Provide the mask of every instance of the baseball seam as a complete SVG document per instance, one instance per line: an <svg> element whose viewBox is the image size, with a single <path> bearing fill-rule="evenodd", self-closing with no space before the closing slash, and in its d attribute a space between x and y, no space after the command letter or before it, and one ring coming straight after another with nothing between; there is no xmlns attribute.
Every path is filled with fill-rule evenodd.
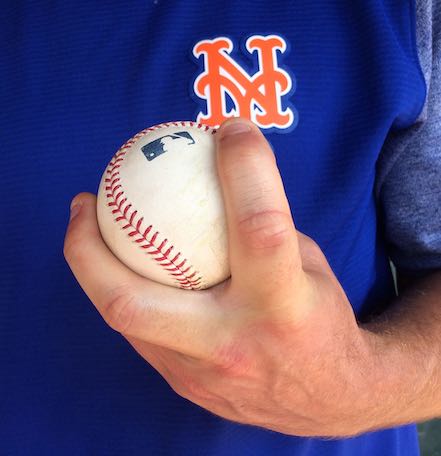
<svg viewBox="0 0 441 456"><path fill-rule="evenodd" d="M117 151L107 167L104 190L106 192L107 204L111 211L115 222L122 222L122 229L126 231L128 236L156 262L176 283L179 288L193 290L201 289L203 282L203 278L180 252L172 253L175 248L167 238L163 239L160 234L151 224L145 228L144 217L138 215L138 212L126 198L119 170L127 153L135 142L152 131L171 126L195 127L215 134L217 131L206 125L193 122L183 121L159 124L141 131L130 139Z"/></svg>

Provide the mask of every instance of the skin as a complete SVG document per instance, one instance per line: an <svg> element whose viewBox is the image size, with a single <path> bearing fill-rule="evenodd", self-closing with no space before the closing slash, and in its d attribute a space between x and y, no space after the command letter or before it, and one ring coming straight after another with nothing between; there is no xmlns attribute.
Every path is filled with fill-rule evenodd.
<svg viewBox="0 0 441 456"><path fill-rule="evenodd" d="M441 415L440 367L441 327L441 273L435 273L410 287L378 320L362 326L357 322L349 301L319 247L309 238L296 230L272 150L258 128L244 119L231 119L223 124L216 136L218 170L226 207L230 253L231 279L205 291L186 291L155 283L132 272L111 253L102 240L96 220L96 198L83 192L73 199L72 214L65 240L65 257L78 281L107 324L124 336L138 353L160 373L176 393L221 417L236 422L261 427L289 435L332 437L354 436L368 431L426 419Z"/></svg>

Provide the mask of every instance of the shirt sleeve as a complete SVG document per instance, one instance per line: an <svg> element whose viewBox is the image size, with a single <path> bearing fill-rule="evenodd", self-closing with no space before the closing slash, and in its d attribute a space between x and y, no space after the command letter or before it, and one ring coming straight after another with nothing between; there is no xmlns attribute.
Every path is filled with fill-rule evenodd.
<svg viewBox="0 0 441 456"><path fill-rule="evenodd" d="M399 270L413 274L424 273L428 271L441 268L441 0L416 0L416 39L420 63L426 82L426 97L425 104L418 119L413 126L404 130L395 130L389 134L378 161L377 171L376 194L383 231L392 261Z"/></svg>

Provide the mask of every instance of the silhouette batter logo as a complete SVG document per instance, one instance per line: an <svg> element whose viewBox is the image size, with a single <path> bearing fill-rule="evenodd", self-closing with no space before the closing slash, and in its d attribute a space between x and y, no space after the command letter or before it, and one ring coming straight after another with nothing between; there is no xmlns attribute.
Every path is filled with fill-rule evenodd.
<svg viewBox="0 0 441 456"><path fill-rule="evenodd" d="M186 145L191 145L196 143L191 134L185 131L181 132L176 132L175 134L165 135L143 146L141 149L148 161L151 161L168 151L167 144L172 141L181 140L185 141Z"/></svg>
<svg viewBox="0 0 441 456"><path fill-rule="evenodd" d="M293 91L293 82L290 74L279 66L278 58L286 52L287 48L286 42L282 37L275 35L264 36L252 35L246 42L246 49L251 54L257 52L258 68L254 75L249 74L232 58L233 43L229 38L221 37L211 40L202 40L194 46L193 53L196 58L203 57L203 71L196 79L194 83L194 93L200 98L206 102L206 114L201 111L196 119L200 122L215 127L219 126L224 120L234 116L246 117L265 129L271 128L286 129L294 125L297 121L295 110L291 108L287 100Z"/></svg>

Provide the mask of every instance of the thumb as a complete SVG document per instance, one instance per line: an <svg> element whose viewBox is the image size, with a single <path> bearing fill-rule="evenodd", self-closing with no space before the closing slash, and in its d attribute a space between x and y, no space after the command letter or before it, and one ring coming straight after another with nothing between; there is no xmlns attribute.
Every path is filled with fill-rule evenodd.
<svg viewBox="0 0 441 456"><path fill-rule="evenodd" d="M229 241L229 251L232 283L260 297L277 294L284 284L292 282L301 270L301 264L296 231L274 155L270 146L258 128L250 122L244 119L235 118L224 123L216 134L218 171L225 203Z"/></svg>

